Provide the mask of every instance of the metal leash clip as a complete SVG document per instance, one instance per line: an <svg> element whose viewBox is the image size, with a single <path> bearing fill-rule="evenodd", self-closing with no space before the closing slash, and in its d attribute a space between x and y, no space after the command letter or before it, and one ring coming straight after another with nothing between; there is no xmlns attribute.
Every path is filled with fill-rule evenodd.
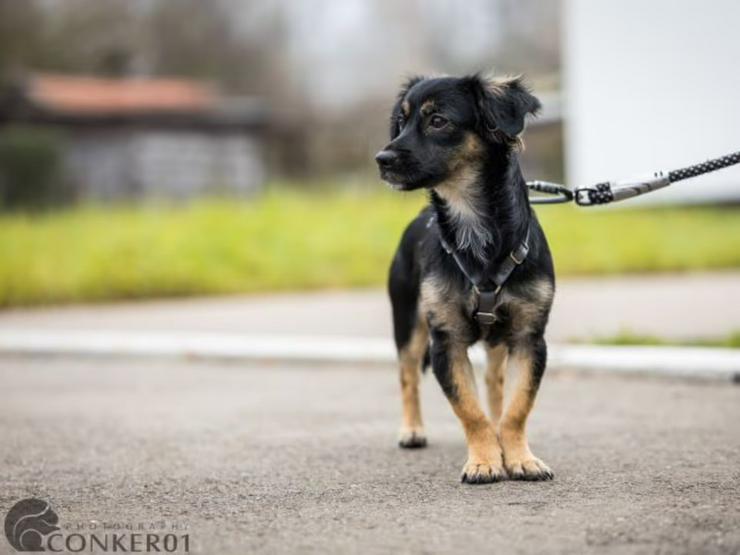
<svg viewBox="0 0 740 555"><path fill-rule="evenodd" d="M593 186L576 188L572 190L563 185L544 181L533 181L527 183L527 187L531 190L553 196L549 198L534 197L529 199L531 204L551 204L564 203L573 200L580 206L590 206L606 204L631 198L666 187L676 182L719 170L733 165L740 164L740 150L724 156L675 170L669 171L658 171L646 178L615 182L611 181L599 183Z"/></svg>
<svg viewBox="0 0 740 555"><path fill-rule="evenodd" d="M572 201L574 197L574 191L563 185L546 181L532 181L527 183L527 187L531 190L549 195L549 197L535 197L530 199L530 204L553 204L566 203Z"/></svg>
<svg viewBox="0 0 740 555"><path fill-rule="evenodd" d="M671 184L667 172L660 171L646 178L617 182L606 182L597 184L592 187L577 188L575 192L575 202L580 206L588 206L606 204L613 202L635 197L667 186Z"/></svg>

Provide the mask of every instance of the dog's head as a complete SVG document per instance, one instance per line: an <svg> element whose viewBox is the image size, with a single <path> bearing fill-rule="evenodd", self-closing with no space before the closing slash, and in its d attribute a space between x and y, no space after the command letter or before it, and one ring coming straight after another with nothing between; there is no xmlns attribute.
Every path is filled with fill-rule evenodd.
<svg viewBox="0 0 740 555"><path fill-rule="evenodd" d="M410 190L433 187L450 179L466 165L479 163L495 149L502 152L514 148L524 127L526 115L536 113L540 106L539 102L529 91L520 78L494 81L475 75L461 78L414 78L408 81L402 89L392 113L390 129L391 142L375 156L381 177L397 189Z"/></svg>

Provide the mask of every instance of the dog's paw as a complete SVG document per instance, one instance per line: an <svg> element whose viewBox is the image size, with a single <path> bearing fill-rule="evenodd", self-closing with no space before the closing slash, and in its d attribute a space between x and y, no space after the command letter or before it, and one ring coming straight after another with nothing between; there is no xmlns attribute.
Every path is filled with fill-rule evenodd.
<svg viewBox="0 0 740 555"><path fill-rule="evenodd" d="M461 478L461 483L476 484L483 484L496 482L504 480L507 476L503 465L499 462L485 462L468 460L463 468Z"/></svg>
<svg viewBox="0 0 740 555"><path fill-rule="evenodd" d="M554 474L550 468L542 461L536 457L533 456L519 460L505 461L505 466L509 476L513 480L521 480L538 481L551 480L554 478Z"/></svg>
<svg viewBox="0 0 740 555"><path fill-rule="evenodd" d="M413 449L426 447L427 443L426 437L422 428L402 428L399 434L398 444L402 448Z"/></svg>

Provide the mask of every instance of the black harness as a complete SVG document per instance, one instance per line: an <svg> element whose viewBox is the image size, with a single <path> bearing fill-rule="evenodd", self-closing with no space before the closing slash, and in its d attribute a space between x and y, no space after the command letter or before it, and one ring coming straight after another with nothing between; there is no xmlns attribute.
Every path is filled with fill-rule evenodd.
<svg viewBox="0 0 740 555"><path fill-rule="evenodd" d="M529 252L529 246L530 228L528 227L522 242L495 268L488 267L479 275L469 270L460 256L443 238L441 230L438 225L439 241L444 250L451 256L462 273L472 285L476 297L476 307L472 315L479 325L483 337L487 336L492 325L497 321L496 312L500 292L515 268L524 262ZM436 215L431 215L429 226L436 221Z"/></svg>
<svg viewBox="0 0 740 555"><path fill-rule="evenodd" d="M529 198L530 204L550 204L574 201L581 206L599 205L630 198L667 186L675 182L694 177L740 163L740 150L728 155L669 172L655 172L651 177L624 182L607 182L598 184L592 187L580 187L572 190L561 184L539 181L526 183L529 189L550 195L550 198ZM440 244L448 254L452 256L457 266L471 284L476 295L476 307L473 316L479 325L482 336L487 336L491 326L497 321L496 312L500 292L515 268L523 263L528 255L530 231L528 227L523 241L495 268L485 268L480 275L470 271L461 257L443 238L441 229L437 226ZM431 227L437 220L433 213L426 227Z"/></svg>

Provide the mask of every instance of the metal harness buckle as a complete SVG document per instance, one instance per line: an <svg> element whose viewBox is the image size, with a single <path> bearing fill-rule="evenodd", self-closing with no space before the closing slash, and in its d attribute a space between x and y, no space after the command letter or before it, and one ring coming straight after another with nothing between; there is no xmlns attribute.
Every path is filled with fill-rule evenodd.
<svg viewBox="0 0 740 555"><path fill-rule="evenodd" d="M516 265L521 265L527 257L529 250L528 244L522 244L520 248L521 254L521 258L517 259L516 254L513 250L509 256Z"/></svg>
<svg viewBox="0 0 740 555"><path fill-rule="evenodd" d="M479 324L484 325L492 325L496 322L497 318L493 313L483 312L477 312L475 317Z"/></svg>
<svg viewBox="0 0 740 555"><path fill-rule="evenodd" d="M477 286L474 286L474 290L477 294L479 299L478 300L479 308L485 308L482 310L475 311L475 318L480 325L487 326L493 325L498 320L494 312L497 305L497 298L502 288L502 285L498 285L494 291L487 291L481 292ZM480 304L484 304L486 306L481 307Z"/></svg>

